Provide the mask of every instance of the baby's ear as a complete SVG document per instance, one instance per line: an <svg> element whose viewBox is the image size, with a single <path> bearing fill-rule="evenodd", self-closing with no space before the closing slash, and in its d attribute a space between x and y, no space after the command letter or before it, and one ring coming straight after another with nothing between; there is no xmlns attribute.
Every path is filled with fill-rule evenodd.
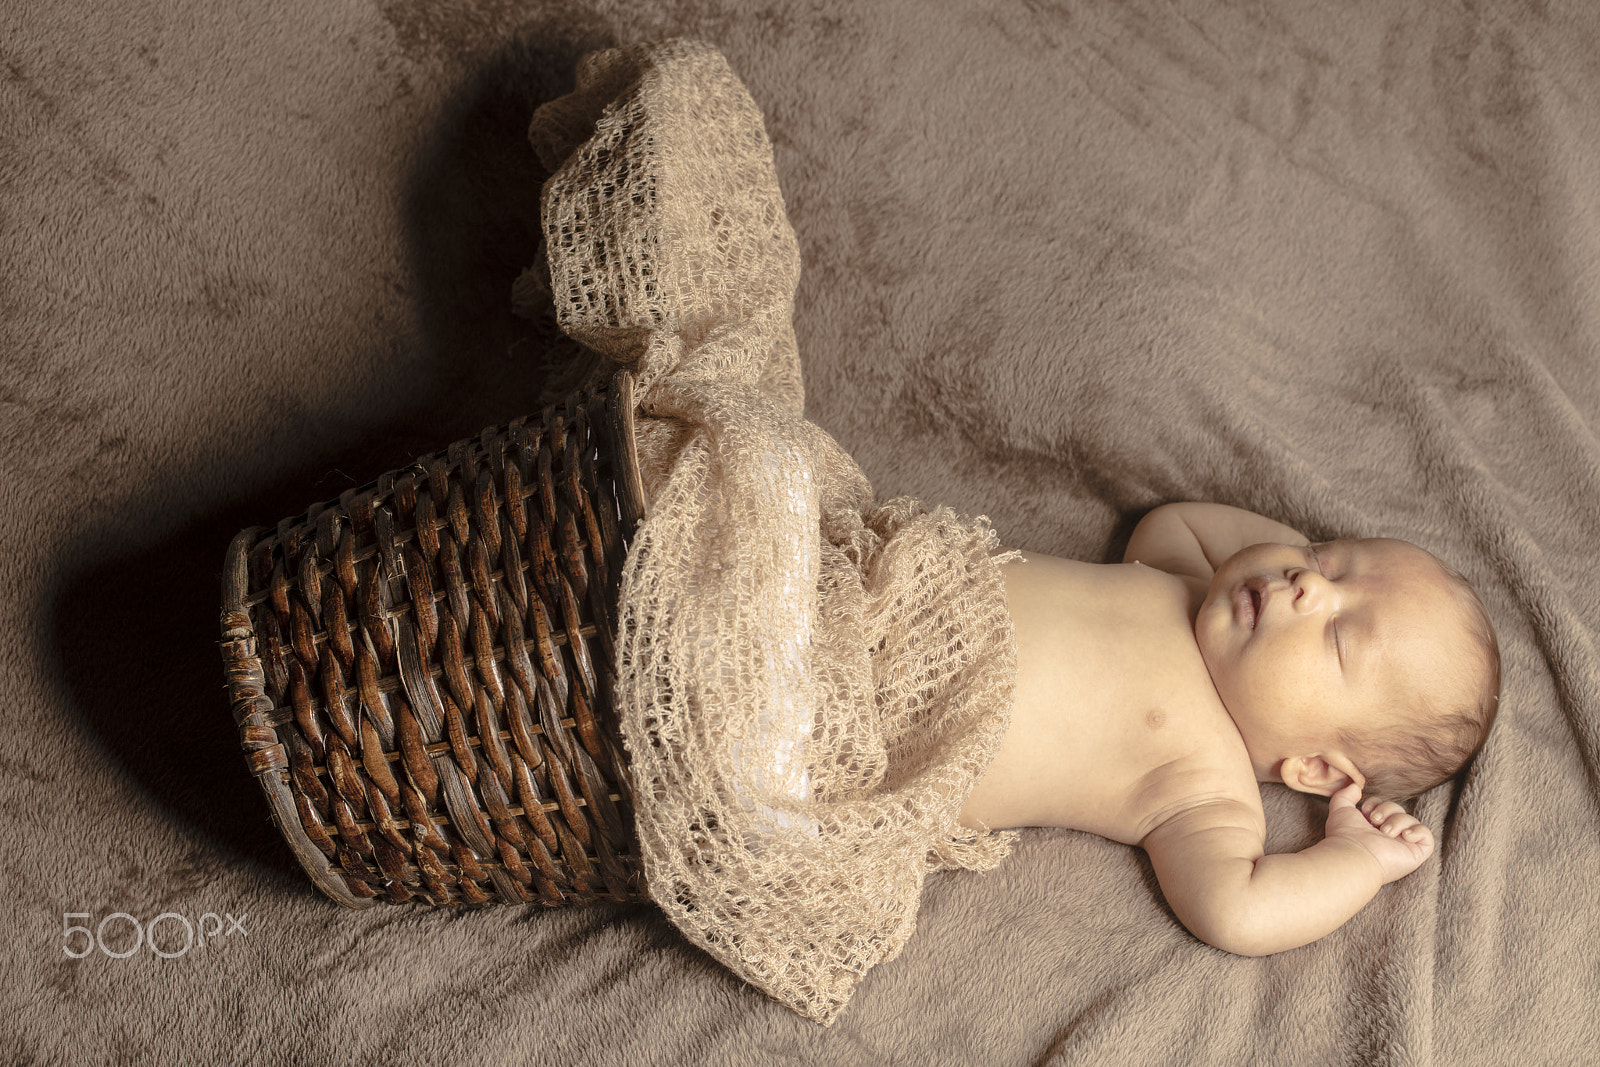
<svg viewBox="0 0 1600 1067"><path fill-rule="evenodd" d="M1343 768L1329 761L1319 754L1285 759L1280 766L1280 777L1285 784L1298 791L1323 796L1329 796L1353 782L1360 782L1359 772L1354 772L1353 768Z"/></svg>

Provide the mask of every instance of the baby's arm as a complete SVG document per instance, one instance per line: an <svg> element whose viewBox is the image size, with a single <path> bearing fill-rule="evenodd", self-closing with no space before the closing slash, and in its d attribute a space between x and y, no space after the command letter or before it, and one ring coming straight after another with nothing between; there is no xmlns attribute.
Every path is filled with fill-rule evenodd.
<svg viewBox="0 0 1600 1067"><path fill-rule="evenodd" d="M1331 796L1325 839L1298 853L1264 855L1265 826L1260 811L1238 801L1220 800L1194 808L1163 823L1143 841L1170 907L1192 933L1213 946L1241 955L1260 956L1307 944L1337 929L1372 899L1382 885L1412 872L1431 855L1434 845L1430 831L1396 804L1370 799L1358 809L1359 787L1353 784Z"/></svg>
<svg viewBox="0 0 1600 1067"><path fill-rule="evenodd" d="M1160 570L1209 581L1218 566L1246 546L1261 543L1306 545L1310 540L1291 527L1246 510L1219 504L1195 502L1181 502L1159 506L1145 515L1135 528L1124 555L1124 562L1137 561Z"/></svg>

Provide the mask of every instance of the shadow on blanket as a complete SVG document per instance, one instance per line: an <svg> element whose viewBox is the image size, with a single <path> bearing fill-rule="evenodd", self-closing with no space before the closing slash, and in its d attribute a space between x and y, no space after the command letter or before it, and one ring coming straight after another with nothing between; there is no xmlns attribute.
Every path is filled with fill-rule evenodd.
<svg viewBox="0 0 1600 1067"><path fill-rule="evenodd" d="M222 558L230 538L244 526L269 524L490 426L537 410L569 390L591 357L557 328L552 314L527 321L511 315L511 283L533 258L539 238L539 189L547 176L526 140L527 121L540 102L571 90L577 58L610 42L596 33L564 27L552 33L532 30L475 73L443 115L410 181L403 214L425 350L431 355L432 374L417 377L407 408L323 455L297 460L270 484L241 487L237 498L195 517L168 538L141 550L102 557L58 582L50 624L66 701L113 761L173 814L238 854L285 874L308 894L314 892L269 816L259 788L249 776L228 711L216 645ZM119 524L112 520L85 538L89 546L116 545ZM347 410L359 426L362 399L354 397ZM94 556L94 547L62 557Z"/></svg>

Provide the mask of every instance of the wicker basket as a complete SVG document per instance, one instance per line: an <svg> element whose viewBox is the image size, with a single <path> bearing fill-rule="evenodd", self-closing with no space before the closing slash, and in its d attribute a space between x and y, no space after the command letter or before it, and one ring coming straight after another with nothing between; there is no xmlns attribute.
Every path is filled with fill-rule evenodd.
<svg viewBox="0 0 1600 1067"><path fill-rule="evenodd" d="M646 900L633 831L631 798L611 705L617 587L629 540L645 508L633 438L632 378L623 370L597 390L581 390L541 414L490 429L268 528L246 528L230 544L224 574L221 646L232 708L248 764L267 795L273 820L319 889L346 907L421 901L437 906Z"/></svg>

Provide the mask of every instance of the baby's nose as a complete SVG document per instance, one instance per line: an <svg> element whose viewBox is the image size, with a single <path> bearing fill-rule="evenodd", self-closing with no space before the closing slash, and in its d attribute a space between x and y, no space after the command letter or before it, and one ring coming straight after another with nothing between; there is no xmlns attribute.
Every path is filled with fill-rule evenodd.
<svg viewBox="0 0 1600 1067"><path fill-rule="evenodd" d="M1323 605L1328 593L1328 583L1322 576L1311 570L1298 572L1291 581L1293 592L1293 604L1298 611L1305 612L1315 611Z"/></svg>

